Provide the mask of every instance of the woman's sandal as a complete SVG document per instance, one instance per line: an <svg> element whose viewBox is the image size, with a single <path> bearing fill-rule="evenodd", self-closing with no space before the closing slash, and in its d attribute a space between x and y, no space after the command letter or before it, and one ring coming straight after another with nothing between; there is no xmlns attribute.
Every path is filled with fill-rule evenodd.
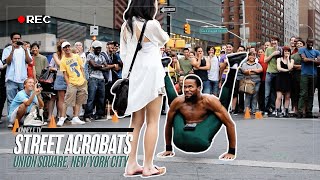
<svg viewBox="0 0 320 180"><path fill-rule="evenodd" d="M155 166L155 167L158 171L159 172L149 175L143 175L142 173L142 178L147 178L160 176L165 174L166 172L166 168L164 167L159 167Z"/></svg>

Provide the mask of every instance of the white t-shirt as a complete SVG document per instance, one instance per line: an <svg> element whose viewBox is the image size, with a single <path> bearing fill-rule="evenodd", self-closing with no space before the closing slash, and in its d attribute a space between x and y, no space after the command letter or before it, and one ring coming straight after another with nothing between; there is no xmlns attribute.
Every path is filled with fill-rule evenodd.
<svg viewBox="0 0 320 180"><path fill-rule="evenodd" d="M219 60L217 56L214 56L210 58L209 56L208 56L211 66L209 70L208 71L208 79L212 81L219 81Z"/></svg>

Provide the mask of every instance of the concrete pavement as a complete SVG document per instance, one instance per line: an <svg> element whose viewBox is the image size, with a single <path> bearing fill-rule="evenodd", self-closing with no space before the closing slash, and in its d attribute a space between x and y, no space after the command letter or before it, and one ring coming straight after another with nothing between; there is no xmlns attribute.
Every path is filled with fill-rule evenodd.
<svg viewBox="0 0 320 180"><path fill-rule="evenodd" d="M237 127L238 149L237 159L231 162L227 162L218 160L219 155L225 152L227 148L227 141L224 127L218 134L210 150L203 154L191 155L176 151L176 157L160 159L155 157L155 164L159 166L167 166L167 174L159 179L318 179L320 176L320 119L286 119L266 118L262 120L243 120L242 115L233 117ZM1 162L0 168L5 179L45 179L78 179L123 179L124 168L71 168L67 169L57 168L13 168L13 162L14 154L11 153L14 146L14 137L4 124L0 124L0 129L0 156ZM116 123L109 121L92 122L82 126L71 126L74 127L128 127L129 123L129 119L125 118ZM163 151L164 147L163 128L165 121L165 116L161 116L159 140L157 146L156 153ZM139 155L140 163L143 158L142 138L139 145ZM39 175L45 173L45 176Z"/></svg>

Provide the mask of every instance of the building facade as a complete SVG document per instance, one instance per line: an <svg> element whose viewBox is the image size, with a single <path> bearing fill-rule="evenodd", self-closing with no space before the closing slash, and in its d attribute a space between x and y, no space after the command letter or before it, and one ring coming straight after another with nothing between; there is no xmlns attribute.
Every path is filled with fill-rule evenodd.
<svg viewBox="0 0 320 180"><path fill-rule="evenodd" d="M234 0L222 0L222 17L223 25L225 26L231 31L238 35L243 39L241 39L229 33L223 34L223 43L232 42L236 48L241 44L250 46L259 47L265 42L269 40L270 35L277 35L280 39L280 44L283 44L284 40L284 4L283 0L258 0L254 1Z"/></svg>
<svg viewBox="0 0 320 180"><path fill-rule="evenodd" d="M297 0L284 0L284 43L285 45L289 45L290 39L291 37L295 37L299 36L299 1Z"/></svg>
<svg viewBox="0 0 320 180"><path fill-rule="evenodd" d="M176 8L176 13L171 13L171 36L174 38L181 38L186 40L187 46L193 47L198 46L205 47L209 45L220 45L222 42L221 34L202 34L199 32L201 27L207 25L207 24L196 22L198 20L208 22L214 24L218 24L218 26L220 22L221 6L221 0L170 0L170 5L175 6ZM186 19L192 19L196 21L188 21L191 27L191 34L189 35L184 33L184 24L186 23ZM164 23L166 26L166 18L164 18Z"/></svg>
<svg viewBox="0 0 320 180"><path fill-rule="evenodd" d="M119 31L114 28L114 0L94 1L95 2L87 1L65 0L28 0L24 1L14 0L10 1L7 1L5 5L0 7L0 49L4 48L4 45L10 42L10 38L8 38L11 32L21 32L23 40L31 41L31 43L36 42L41 45L40 50L47 53L54 52L57 39L61 38L66 39L71 43L78 41L84 42L85 51L89 48L92 41L89 33L91 24L99 26L99 35L96 39L106 42L112 40L119 40ZM43 15L50 16L50 23L34 24L20 23L16 20L20 15L24 16L29 15Z"/></svg>
<svg viewBox="0 0 320 180"><path fill-rule="evenodd" d="M3 6L0 6L0 50L10 41L9 35L13 32L17 32L21 33L24 40L41 44L41 51L50 53L55 51L56 40L61 38L66 39L71 43L78 41L83 42L85 50L88 50L92 41L90 34L90 26L94 25L99 26L99 34L96 39L105 42L112 40L119 41L120 29L123 19L123 13L127 6L128 0L114 0L92 1L62 0L27 0L23 1L17 0L6 1ZM200 1L194 0L171 0L170 4L176 7L177 11L171 14L171 37L185 39L189 46L215 44L221 44L221 37L219 34L205 35L199 33L199 29L203 24L191 22L191 35L184 34L184 24L188 18L210 21L220 19L221 9L221 0L204 0ZM50 16L50 23L46 24L34 24L18 23L17 18L21 16L32 15L41 15ZM166 31L166 14L158 13L157 17Z"/></svg>
<svg viewBox="0 0 320 180"><path fill-rule="evenodd" d="M315 40L314 45L315 49L320 49L320 0L306 0L304 1L300 0L299 3L299 24L300 22L299 29L299 36L305 40L308 38L312 38Z"/></svg>

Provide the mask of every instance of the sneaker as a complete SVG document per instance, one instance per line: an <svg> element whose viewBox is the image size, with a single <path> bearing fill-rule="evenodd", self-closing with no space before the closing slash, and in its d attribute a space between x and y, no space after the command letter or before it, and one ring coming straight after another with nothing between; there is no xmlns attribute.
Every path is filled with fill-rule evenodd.
<svg viewBox="0 0 320 180"><path fill-rule="evenodd" d="M234 110L231 110L230 114L232 115L236 115L235 116L239 114Z"/></svg>
<svg viewBox="0 0 320 180"><path fill-rule="evenodd" d="M43 126L43 122L39 120L33 119L27 119L29 120L25 120L23 124L25 126Z"/></svg>
<svg viewBox="0 0 320 180"><path fill-rule="evenodd" d="M64 121L68 118L66 117L60 117L58 123L57 121L57 126L61 127L62 125L63 127Z"/></svg>
<svg viewBox="0 0 320 180"><path fill-rule="evenodd" d="M102 116L97 115L97 117L96 115L94 119L97 120L106 119L104 118L106 117Z"/></svg>
<svg viewBox="0 0 320 180"><path fill-rule="evenodd" d="M264 118L268 118L268 112L264 112L263 116Z"/></svg>
<svg viewBox="0 0 320 180"><path fill-rule="evenodd" d="M108 115L107 118L107 120L112 119L112 116Z"/></svg>
<svg viewBox="0 0 320 180"><path fill-rule="evenodd" d="M317 116L315 116L311 113L306 113L306 118L317 118Z"/></svg>
<svg viewBox="0 0 320 180"><path fill-rule="evenodd" d="M71 124L75 125L76 124L81 124L79 125L85 124L85 122L80 120L79 117L73 117L71 121Z"/></svg>
<svg viewBox="0 0 320 180"><path fill-rule="evenodd" d="M303 118L303 114L301 113L297 113L297 114L296 118L300 119Z"/></svg>
<svg viewBox="0 0 320 180"><path fill-rule="evenodd" d="M85 120L85 122L90 122L94 119L91 117L87 117L83 120Z"/></svg>
<svg viewBox="0 0 320 180"><path fill-rule="evenodd" d="M13 124L9 123L7 127L9 128L13 128Z"/></svg>
<svg viewBox="0 0 320 180"><path fill-rule="evenodd" d="M269 114L269 117L276 117L276 111L273 111L273 112Z"/></svg>

